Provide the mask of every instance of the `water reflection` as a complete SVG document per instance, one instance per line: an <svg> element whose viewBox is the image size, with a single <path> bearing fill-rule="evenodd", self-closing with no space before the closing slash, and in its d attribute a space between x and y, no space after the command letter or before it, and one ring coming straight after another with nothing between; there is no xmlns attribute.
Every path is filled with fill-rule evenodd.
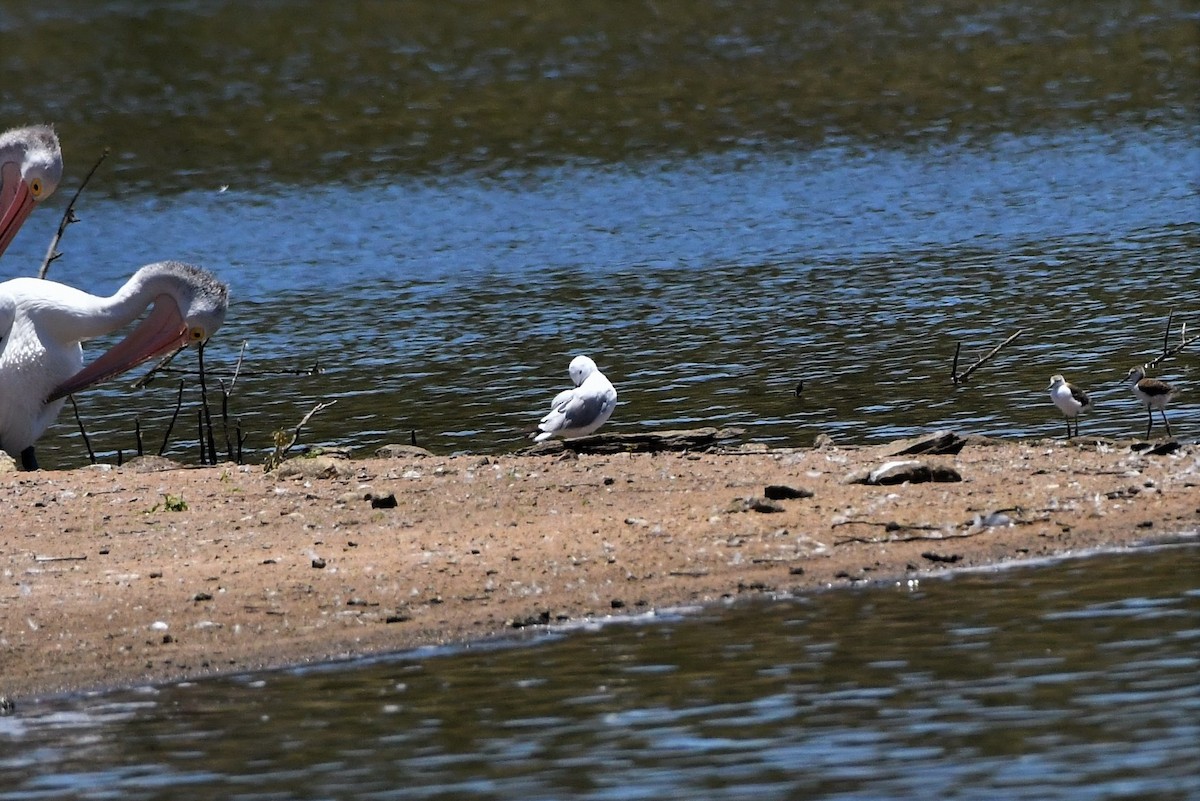
<svg viewBox="0 0 1200 801"><path fill-rule="evenodd" d="M228 185L359 183L405 174L490 174L576 160L630 163L749 148L793 150L844 142L891 148L1106 124L1173 127L1195 125L1200 54L1194 6L1180 0L1124 2L896 4L881 2L653 2L612 4L596 0L558 5L519 0L474 3L327 3L311 0L245 4L180 1L161 4L23 1L5 3L0 73L7 76L0 117L55 120L77 166L111 145L117 181L106 192L173 191Z"/></svg>
<svg viewBox="0 0 1200 801"><path fill-rule="evenodd" d="M33 799L54 791L92 797L149 798L162 791L191 797L522 798L662 798L688 793L709 798L744 798L749 787L760 797L947 798L964 794L1036 799L1076 798L1085 790L1099 797L1187 797L1200 789L1191 759L1200 712L1195 676L1200 599L1193 585L1198 550L1192 545L1155 551L1110 555L903 587L838 592L540 637L517 647L488 645L386 659L360 666L327 667L37 704L16 718L0 719L4 769L13 777L0 799Z"/></svg>

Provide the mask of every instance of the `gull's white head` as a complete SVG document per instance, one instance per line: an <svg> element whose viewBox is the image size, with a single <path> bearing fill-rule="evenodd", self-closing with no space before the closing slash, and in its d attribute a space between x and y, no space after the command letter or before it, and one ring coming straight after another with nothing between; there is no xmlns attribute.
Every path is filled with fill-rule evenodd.
<svg viewBox="0 0 1200 801"><path fill-rule="evenodd" d="M569 366L569 374L574 385L578 387L587 379L587 377L598 370L597 366L593 360L588 357L583 355L578 355L572 360Z"/></svg>

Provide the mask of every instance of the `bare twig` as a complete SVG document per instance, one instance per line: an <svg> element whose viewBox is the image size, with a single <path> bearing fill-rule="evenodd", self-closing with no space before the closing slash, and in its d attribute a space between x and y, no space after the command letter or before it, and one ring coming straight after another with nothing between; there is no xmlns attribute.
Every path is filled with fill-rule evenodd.
<svg viewBox="0 0 1200 801"><path fill-rule="evenodd" d="M1172 356L1182 351L1184 348L1200 339L1200 335L1196 335L1188 339L1186 333L1186 322L1181 327L1180 342L1173 347L1168 347L1170 328L1173 316L1173 308L1168 316L1167 329L1164 335L1164 339L1163 352L1154 359L1144 365L1144 369L1148 370L1156 366Z"/></svg>
<svg viewBox="0 0 1200 801"><path fill-rule="evenodd" d="M286 431L275 431L275 451L267 461L264 469L268 472L281 464L286 453L296 444L303 428L315 414L335 404L336 400L318 403L304 416L291 435L289 440Z"/></svg>
<svg viewBox="0 0 1200 801"><path fill-rule="evenodd" d="M182 406L182 401L185 382L181 378L179 386L176 406L163 438L158 454L160 457L164 454L168 446L170 436L172 432Z"/></svg>
<svg viewBox="0 0 1200 801"><path fill-rule="evenodd" d="M1019 329L1005 340L979 359L960 374L956 373L951 377L954 384L960 384L965 383L971 374L985 363L995 356L1000 350L1009 344L1023 333L1023 329Z"/></svg>
<svg viewBox="0 0 1200 801"><path fill-rule="evenodd" d="M49 556L35 555L34 561L39 563L69 561L86 561L88 557L86 555L76 556Z"/></svg>
<svg viewBox="0 0 1200 801"><path fill-rule="evenodd" d="M167 367L181 351L186 348L180 347L163 358L143 376L133 383L130 387L132 389L141 389L149 385L157 373L162 372L191 372L184 370L167 370Z"/></svg>
<svg viewBox="0 0 1200 801"><path fill-rule="evenodd" d="M956 348L952 365L952 382L956 384L958 383L958 372L957 370L962 342L960 341L956 343Z"/></svg>
<svg viewBox="0 0 1200 801"><path fill-rule="evenodd" d="M89 458L91 464L96 464L96 458L89 439L86 429L80 416L77 404L72 394L70 398L76 420L78 425L86 448L88 452Z"/></svg>
<svg viewBox="0 0 1200 801"><path fill-rule="evenodd" d="M201 342L197 349L198 364L201 396L201 409L202 419L207 435L207 452L209 459L208 463L202 460L202 464L216 464L217 460L215 442L211 414L207 399L207 390L204 363L205 342ZM202 447L202 454L205 452ZM202 434L206 433L202 429Z"/></svg>
<svg viewBox="0 0 1200 801"><path fill-rule="evenodd" d="M52 239L38 273L39 279L44 279L47 275L50 263L60 257L61 253L57 253L57 248L67 227L71 224L79 220L74 214L75 205L81 193L103 161L107 158L109 151L106 147L74 194L63 215L56 233Z"/></svg>
<svg viewBox="0 0 1200 801"><path fill-rule="evenodd" d="M239 376L244 360L244 355L249 341L244 340L240 349L239 354L229 386L228 394L232 394L234 387Z"/></svg>

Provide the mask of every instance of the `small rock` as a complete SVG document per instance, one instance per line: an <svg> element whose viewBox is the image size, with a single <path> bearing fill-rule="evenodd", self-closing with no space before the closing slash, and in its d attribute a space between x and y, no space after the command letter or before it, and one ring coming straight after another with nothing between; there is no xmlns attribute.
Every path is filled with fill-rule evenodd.
<svg viewBox="0 0 1200 801"><path fill-rule="evenodd" d="M196 602L201 602L208 601L212 600L213 596L209 593L205 592L199 592L194 595L193 600Z"/></svg>
<svg viewBox="0 0 1200 801"><path fill-rule="evenodd" d="M277 467L274 472L278 478L293 478L297 477L311 479L347 478L353 476L355 472L353 465L346 460L324 455L311 457L301 456L289 459Z"/></svg>
<svg viewBox="0 0 1200 801"><path fill-rule="evenodd" d="M325 559L318 557L312 558L311 564L312 568L317 569L324 569L327 563Z"/></svg>
<svg viewBox="0 0 1200 801"><path fill-rule="evenodd" d="M621 609L625 607L625 601L618 599L612 599L610 605L612 609Z"/></svg>
<svg viewBox="0 0 1200 801"><path fill-rule="evenodd" d="M796 488L785 485L769 485L765 487L764 494L767 499L772 500L784 500L810 498L814 496L813 491L805 488Z"/></svg>
<svg viewBox="0 0 1200 801"><path fill-rule="evenodd" d="M403 444L389 444L380 447L375 452L376 457L383 458L432 457L434 454L428 450L419 446Z"/></svg>
<svg viewBox="0 0 1200 801"><path fill-rule="evenodd" d="M16 710L16 704L14 699L7 695L0 695L0 716L5 716L13 714Z"/></svg>
<svg viewBox="0 0 1200 801"><path fill-rule="evenodd" d="M393 492L382 496L376 495L372 495L370 499L371 508L376 509L390 509L398 507L398 502Z"/></svg>
<svg viewBox="0 0 1200 801"><path fill-rule="evenodd" d="M922 557L930 561L940 563L956 563L962 559L961 554L953 554L945 555L930 551L921 553Z"/></svg>
<svg viewBox="0 0 1200 801"><path fill-rule="evenodd" d="M520 619L514 619L509 622L510 627L519 629L531 626L544 625L548 625L551 618L549 610Z"/></svg>
<svg viewBox="0 0 1200 801"><path fill-rule="evenodd" d="M767 498L754 497L746 500L746 509L761 513L780 513L786 510L781 504Z"/></svg>

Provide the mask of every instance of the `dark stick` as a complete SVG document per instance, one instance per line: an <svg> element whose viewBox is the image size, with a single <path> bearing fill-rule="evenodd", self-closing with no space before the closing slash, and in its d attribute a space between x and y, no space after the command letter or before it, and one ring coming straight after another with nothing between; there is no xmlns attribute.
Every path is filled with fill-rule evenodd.
<svg viewBox="0 0 1200 801"><path fill-rule="evenodd" d="M91 464L96 464L96 458L82 420L79 414L78 407L72 395L69 397L71 401L75 417L88 453Z"/></svg>
<svg viewBox="0 0 1200 801"><path fill-rule="evenodd" d="M954 382L956 384L965 383L971 374L994 356L1003 348L1023 333L1023 329L1019 329L1018 331L1011 335L1005 340L979 359L972 365L965 370L962 374L957 376Z"/></svg>
<svg viewBox="0 0 1200 801"><path fill-rule="evenodd" d="M1173 308L1170 309L1166 326L1163 337L1163 352L1164 356L1168 352L1169 346L1169 338L1173 317Z"/></svg>
<svg viewBox="0 0 1200 801"><path fill-rule="evenodd" d="M960 341L956 344L956 348L952 366L952 382L956 384L959 383L957 367L962 343Z"/></svg>
<svg viewBox="0 0 1200 801"><path fill-rule="evenodd" d="M243 464L243 446L249 434L243 434L239 418L239 420L235 421L236 431L237 446L236 463L240 465Z"/></svg>
<svg viewBox="0 0 1200 801"><path fill-rule="evenodd" d="M209 459L208 463L202 460L202 464L217 464L215 440L210 409L208 404L204 359L205 343L201 342L198 347L198 364L201 395L201 408L203 419L207 429L207 452Z"/></svg>
<svg viewBox="0 0 1200 801"><path fill-rule="evenodd" d="M233 450L229 432L229 420L228 411L229 391L223 379L219 380L221 388L221 416L226 449L228 460L233 461Z"/></svg>
<svg viewBox="0 0 1200 801"><path fill-rule="evenodd" d="M135 417L135 434L136 438L137 454L139 457L144 455L143 448L143 440L140 425L140 417Z"/></svg>
<svg viewBox="0 0 1200 801"><path fill-rule="evenodd" d="M158 452L159 457L163 455L168 446L169 439L178 416L181 409L184 386L184 382L181 378L177 398L177 403L173 414L163 438L162 443Z"/></svg>
<svg viewBox="0 0 1200 801"><path fill-rule="evenodd" d="M1168 358L1178 353L1190 344L1200 339L1200 334L1189 338L1182 338L1180 342L1175 346L1144 365L1144 369L1148 370L1156 366ZM1184 330L1187 329L1185 324Z"/></svg>
<svg viewBox="0 0 1200 801"><path fill-rule="evenodd" d="M52 239L43 262L39 270L38 278L42 279L46 277L50 263L61 256L56 250L67 227L78 220L74 215L74 207L81 193L102 162L107 158L109 151L106 147L101 155L86 176L74 194L62 217L56 234Z"/></svg>
<svg viewBox="0 0 1200 801"><path fill-rule="evenodd" d="M200 449L200 464L204 465L208 464L206 450L203 410L201 409L197 411L198 441Z"/></svg>

